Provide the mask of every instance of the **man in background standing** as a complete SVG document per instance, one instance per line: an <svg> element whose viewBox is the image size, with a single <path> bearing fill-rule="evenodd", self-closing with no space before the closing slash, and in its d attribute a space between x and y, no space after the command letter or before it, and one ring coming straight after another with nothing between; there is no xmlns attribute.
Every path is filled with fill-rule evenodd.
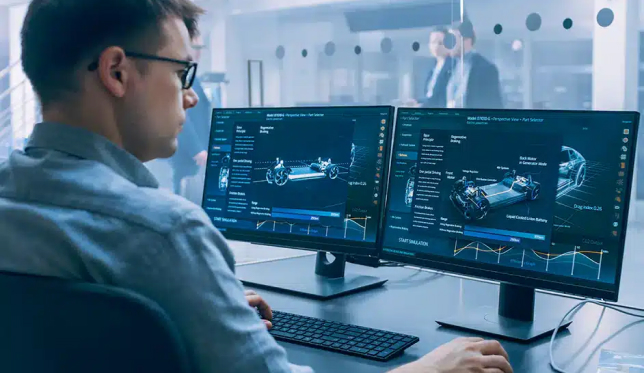
<svg viewBox="0 0 644 373"><path fill-rule="evenodd" d="M449 30L456 40L451 54L457 61L447 87L447 108L470 108L499 109L503 107L503 103L498 70L496 66L474 50L474 45L476 41L476 36L471 22L467 20L456 24Z"/></svg>
<svg viewBox="0 0 644 373"><path fill-rule="evenodd" d="M198 175L204 170L207 162L212 110L211 104L198 78L196 78L194 83L193 88L199 99L199 103L191 110L187 112L187 116L183 131L179 134L177 151L174 156L169 159L173 170L173 189L175 194L183 196L198 204L201 202L196 200L195 193L189 189L189 187L184 188L183 182L186 178ZM197 37L192 40L195 61L199 62L204 46L201 37Z"/></svg>

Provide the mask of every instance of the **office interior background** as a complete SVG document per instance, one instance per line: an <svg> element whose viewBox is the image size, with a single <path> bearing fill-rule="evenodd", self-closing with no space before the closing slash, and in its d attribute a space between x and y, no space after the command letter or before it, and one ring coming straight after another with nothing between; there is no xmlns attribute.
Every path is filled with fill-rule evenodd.
<svg viewBox="0 0 644 373"><path fill-rule="evenodd" d="M464 18L472 21L477 37L475 49L496 65L499 70L505 108L528 109L615 110L644 110L644 55L641 51L644 34L644 0L275 0L197 0L208 11L201 25L204 45L198 75L208 97L212 108L301 106L374 105L400 105L423 96L428 74L434 63L428 49L429 31L436 26L446 26ZM35 123L41 119L39 105L20 65L20 32L28 1L0 0L0 162L11 151L23 147ZM644 264L644 254L636 244L644 233L644 138L640 135L640 147L630 212L629 232L622 287L638 286L627 278ZM239 262L298 254L294 251L235 244ZM196 203L201 203L203 169L201 174L184 180L181 193ZM160 160L147 164L165 188L172 189L172 168L168 161Z"/></svg>

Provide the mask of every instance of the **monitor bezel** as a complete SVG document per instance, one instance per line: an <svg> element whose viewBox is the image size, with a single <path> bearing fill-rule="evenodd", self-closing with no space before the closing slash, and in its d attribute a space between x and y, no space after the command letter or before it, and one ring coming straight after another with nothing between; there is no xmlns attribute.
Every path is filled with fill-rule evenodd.
<svg viewBox="0 0 644 373"><path fill-rule="evenodd" d="M522 113L582 114L625 114L634 116L633 132L631 148L632 155L629 161L628 170L630 176L627 181L625 197L625 205L619 243L620 252L617 261L617 267L616 280L613 286L614 290L609 290L557 281L552 275L554 279L544 279L535 272L533 277L529 275L533 273L526 271L527 276L511 274L504 271L505 267L498 267L500 271L485 268L477 263L467 263L441 256L428 254L432 259L410 257L394 254L384 250L384 246L380 248L381 258L383 260L448 272L459 275L509 283L527 287L554 291L567 294L614 301L618 301L621 280L632 191L640 120L640 113L635 111L598 111L576 110L532 110L510 109L446 109L424 108L400 108L406 111L421 111L437 113L448 111L452 112L456 111L473 115L485 113L503 112ZM389 194L393 191L388 187L387 194L387 202L384 206L382 236L381 242L384 244L385 227L389 211ZM396 114L396 131L392 136L392 168L398 122L401 113L399 109ZM566 276L561 276L561 280L567 280ZM578 279L580 283L584 279Z"/></svg>
<svg viewBox="0 0 644 373"><path fill-rule="evenodd" d="M381 179L383 183L378 209L376 241L367 243L356 241L347 241L340 239L332 239L317 237L307 240L305 236L300 236L276 233L268 234L261 232L254 234L246 230L227 227L219 230L225 238L232 240L270 246L309 251L325 252L355 256L378 258L382 244L382 231L384 227L384 202L388 192L389 166L393 143L392 139L395 123L395 107L384 105L376 105L374 106L330 106L251 108L216 108L212 110L211 127L208 149L211 149L216 128L215 119L216 113L228 111L273 111L296 110L300 111L307 110L326 110L341 109L345 110L358 109L379 109L388 110L389 123L385 137L386 148L383 155L383 169ZM202 209L206 198L206 191L205 184L208 179L207 174L209 169L207 166L202 202ZM208 151L208 165L212 153Z"/></svg>

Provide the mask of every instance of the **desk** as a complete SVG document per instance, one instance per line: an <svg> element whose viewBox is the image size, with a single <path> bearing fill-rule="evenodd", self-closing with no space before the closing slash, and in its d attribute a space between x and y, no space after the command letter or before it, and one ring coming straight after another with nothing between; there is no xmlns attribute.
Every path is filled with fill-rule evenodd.
<svg viewBox="0 0 644 373"><path fill-rule="evenodd" d="M499 288L498 284L467 279L407 268L384 268L374 269L347 264L347 271L389 278L389 282L381 288L324 302L317 301L256 289L274 309L303 315L415 335L420 338L420 342L408 349L405 354L387 363L380 363L364 359L282 342L288 353L289 360L296 364L313 366L317 373L381 373L417 359L440 345L460 336L471 336L475 335L439 327L433 320L467 309L497 305ZM596 372L600 353L603 348L623 352L644 353L644 321L637 323L612 338L613 333L639 320L608 310L604 313L601 324L595 329L602 313L600 307L588 305L576 315L569 332L563 332L555 343L555 358L559 365L571 372ZM549 337L529 345L501 341L508 352L515 372L550 372L548 349ZM578 300L537 292L536 313L552 313L562 315L576 304ZM291 266L306 266L314 270L315 255L274 262L287 270ZM238 266L238 272L255 269L250 266Z"/></svg>

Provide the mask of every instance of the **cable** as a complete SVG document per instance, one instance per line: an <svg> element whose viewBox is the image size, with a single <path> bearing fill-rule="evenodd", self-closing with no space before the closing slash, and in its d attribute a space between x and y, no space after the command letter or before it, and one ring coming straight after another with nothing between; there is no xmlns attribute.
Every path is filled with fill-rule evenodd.
<svg viewBox="0 0 644 373"><path fill-rule="evenodd" d="M608 308L623 314L644 319L644 314L638 314L624 310L623 308L631 309L644 312L644 309L636 309L632 307L626 307L593 300L584 300L573 307L565 314L555 329L550 340L549 349L550 365L552 369L559 373L568 373L558 366L556 364L554 360L553 348L555 339L558 331L572 313L575 313L583 308L587 304L594 304L604 308Z"/></svg>

